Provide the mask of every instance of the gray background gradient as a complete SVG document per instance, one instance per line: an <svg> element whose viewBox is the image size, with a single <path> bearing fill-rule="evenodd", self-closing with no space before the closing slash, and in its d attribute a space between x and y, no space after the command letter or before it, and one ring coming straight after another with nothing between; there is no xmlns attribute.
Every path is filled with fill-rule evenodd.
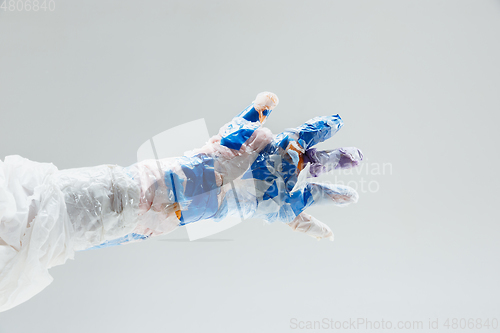
<svg viewBox="0 0 500 333"><path fill-rule="evenodd" d="M277 93L281 102L266 124L274 134L319 115L341 114L346 126L323 147L356 146L363 150L369 164L391 163L392 172L381 175L341 175L342 180L377 181L379 191L360 193L360 202L347 208L315 207L307 211L333 228L336 242L317 241L278 223L266 225L261 220L249 220L228 231L191 243L182 229L162 238L124 246L78 253L74 260L50 270L55 282L29 301L0 315L0 332L292 332L289 320L354 319L405 321L454 318L500 318L499 208L500 34L500 1L127 1L55 1L55 12L0 12L0 159L15 153L39 162L52 162L61 169L104 164L130 165L135 162L136 150L147 139L171 127L204 117L211 134L249 104L258 92L267 90Z"/></svg>

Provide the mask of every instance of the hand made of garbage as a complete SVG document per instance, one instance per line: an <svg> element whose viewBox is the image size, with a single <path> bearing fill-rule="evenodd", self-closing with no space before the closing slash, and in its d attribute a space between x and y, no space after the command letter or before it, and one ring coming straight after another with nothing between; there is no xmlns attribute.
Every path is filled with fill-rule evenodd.
<svg viewBox="0 0 500 333"><path fill-rule="evenodd" d="M47 270L74 257L74 252L123 244L171 232L178 227L208 219L219 221L230 215L284 222L294 230L319 238L334 238L328 226L304 212L310 205L321 204L345 205L359 200L355 190L346 186L317 183L309 180L331 169L355 167L364 158L357 148L347 148L319 151L312 147L328 139L342 127L343 123L338 115L317 117L294 129L287 130L275 136L262 126L278 103L277 95L267 92L258 94L253 103L220 129L219 133L202 147L177 158L141 161L128 167L110 165L62 170L58 170L53 164L34 162L16 155L6 157L0 164L0 311L4 311L27 300L47 286L53 280Z"/></svg>

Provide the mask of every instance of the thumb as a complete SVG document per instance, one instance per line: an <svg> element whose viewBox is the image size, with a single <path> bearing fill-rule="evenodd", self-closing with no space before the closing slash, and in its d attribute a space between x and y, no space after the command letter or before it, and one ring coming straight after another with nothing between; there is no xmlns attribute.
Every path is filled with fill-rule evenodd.
<svg viewBox="0 0 500 333"><path fill-rule="evenodd" d="M258 94L253 103L232 119L233 120L222 127L219 132L221 138L220 143L221 145L234 150L239 150L244 143L250 138L257 129L261 127L271 112L279 103L278 97L274 94L269 92L263 92Z"/></svg>

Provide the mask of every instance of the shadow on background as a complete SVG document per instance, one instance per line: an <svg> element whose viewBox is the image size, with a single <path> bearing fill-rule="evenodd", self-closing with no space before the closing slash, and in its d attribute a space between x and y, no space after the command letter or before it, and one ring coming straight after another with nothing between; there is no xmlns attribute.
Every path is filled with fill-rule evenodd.
<svg viewBox="0 0 500 333"><path fill-rule="evenodd" d="M191 241L188 239L162 239L158 241L175 242L208 242L206 243L215 242L225 242L234 241L234 239L199 239Z"/></svg>

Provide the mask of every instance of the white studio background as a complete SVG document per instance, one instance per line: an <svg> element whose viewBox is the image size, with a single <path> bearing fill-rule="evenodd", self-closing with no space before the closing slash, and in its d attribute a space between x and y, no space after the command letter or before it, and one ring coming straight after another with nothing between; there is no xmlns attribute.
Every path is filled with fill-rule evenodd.
<svg viewBox="0 0 500 333"><path fill-rule="evenodd" d="M376 191L360 191L360 203L345 208L321 207L309 210L313 215L333 228L336 240L318 242L281 224L266 225L260 220L247 220L232 229L192 243L182 229L162 238L124 246L77 253L75 260L50 270L55 282L31 300L0 315L0 332L98 333L103 332L281 332L302 331L291 327L291 319L310 321L326 318L407 321L454 318L500 318L499 214L498 133L500 102L500 1L492 1L177 1L82 1L54 0L54 11L0 10L0 159L15 153L39 162L52 162L61 169L104 164L134 164L138 147L152 136L179 125L204 117L211 135L251 102L258 92L267 90L277 93L281 102L266 124L274 133L299 125L314 116L340 113L346 126L321 148L347 146L361 147L371 169L367 174L341 175L342 181L377 182ZM384 163L392 167L377 174L373 168Z"/></svg>

